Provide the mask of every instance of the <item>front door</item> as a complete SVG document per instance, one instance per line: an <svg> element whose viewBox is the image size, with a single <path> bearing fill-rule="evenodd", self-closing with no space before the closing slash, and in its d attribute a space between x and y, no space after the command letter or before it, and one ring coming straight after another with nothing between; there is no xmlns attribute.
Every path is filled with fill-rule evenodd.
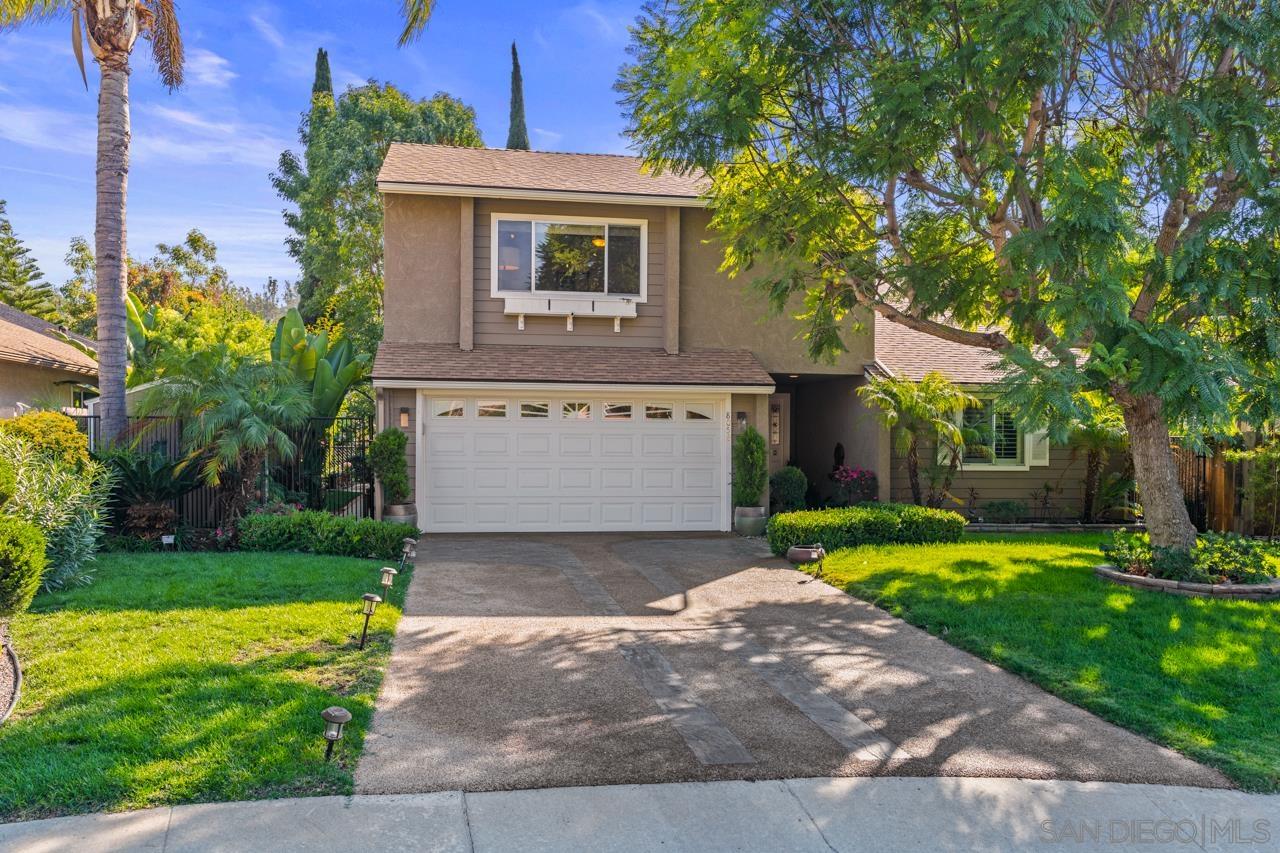
<svg viewBox="0 0 1280 853"><path fill-rule="evenodd" d="M791 452L790 425L791 397L790 393L776 393L769 396L769 409L766 440L768 448L768 468L770 475L786 465L790 459Z"/></svg>

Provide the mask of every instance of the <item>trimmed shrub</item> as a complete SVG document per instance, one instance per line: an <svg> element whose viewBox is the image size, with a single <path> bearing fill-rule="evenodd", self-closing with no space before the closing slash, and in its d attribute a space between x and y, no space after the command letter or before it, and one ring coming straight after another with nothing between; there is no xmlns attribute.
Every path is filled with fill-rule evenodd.
<svg viewBox="0 0 1280 853"><path fill-rule="evenodd" d="M19 438L44 455L68 465L79 467L89 462L88 436L79 430L74 419L57 412L47 411L32 411L18 417L0 423L0 431Z"/></svg>
<svg viewBox="0 0 1280 853"><path fill-rule="evenodd" d="M733 502L735 507L754 507L760 505L760 499L767 482L767 451L763 436L753 427L748 426L733 441L732 453L733 475L732 486Z"/></svg>
<svg viewBox="0 0 1280 853"><path fill-rule="evenodd" d="M1009 499L992 501L988 502L983 509L984 520L1000 523L1015 523L1021 518L1027 517L1029 513L1028 505L1022 500Z"/></svg>
<svg viewBox="0 0 1280 853"><path fill-rule="evenodd" d="M368 453L370 464L380 483L382 488L384 502L389 505L402 504L409 497L409 486L406 457L407 437L403 431L394 427L389 427L377 435L370 444Z"/></svg>
<svg viewBox="0 0 1280 853"><path fill-rule="evenodd" d="M17 486L16 471L12 463L5 459L0 459L0 506L4 505L13 497L16 492Z"/></svg>
<svg viewBox="0 0 1280 853"><path fill-rule="evenodd" d="M1101 547L1104 556L1120 570L1130 574L1179 581L1202 583L1234 583L1243 584L1268 582L1273 569L1267 558L1267 548L1263 543L1233 534L1206 533L1200 536L1190 553L1153 547L1147 532L1115 531L1110 542Z"/></svg>
<svg viewBox="0 0 1280 853"><path fill-rule="evenodd" d="M786 466L773 474L770 478L770 499L772 512L789 512L804 509L809 484L805 475L800 469L793 466Z"/></svg>
<svg viewBox="0 0 1280 853"><path fill-rule="evenodd" d="M340 556L380 559L396 559L400 556L402 539L419 535L417 528L405 524L337 516L318 511L305 511L284 515L262 513L245 516L237 524L240 548L252 551L300 551Z"/></svg>
<svg viewBox="0 0 1280 853"><path fill-rule="evenodd" d="M865 504L853 507L783 513L772 516L768 523L767 535L771 549L775 554L784 555L789 548L796 545L822 544L827 551L867 544L917 544L959 541L966 522L962 516L952 511L898 504Z"/></svg>
<svg viewBox="0 0 1280 853"><path fill-rule="evenodd" d="M29 606L39 586L46 563L45 551L46 547L45 537L36 525L18 519L0 517L0 618L6 618L25 611Z"/></svg>

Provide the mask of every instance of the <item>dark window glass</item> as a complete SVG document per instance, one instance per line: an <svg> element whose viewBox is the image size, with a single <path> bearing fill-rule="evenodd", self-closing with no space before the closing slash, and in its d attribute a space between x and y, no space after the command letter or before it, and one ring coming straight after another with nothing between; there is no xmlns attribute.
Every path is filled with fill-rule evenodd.
<svg viewBox="0 0 1280 853"><path fill-rule="evenodd" d="M536 248L536 289L542 291L559 291L589 293L604 293L605 225L574 223L539 223L535 226Z"/></svg>
<svg viewBox="0 0 1280 853"><path fill-rule="evenodd" d="M525 221L505 221L499 220L497 224L497 286L499 291L530 291L532 283L532 223Z"/></svg>
<svg viewBox="0 0 1280 853"><path fill-rule="evenodd" d="M608 231L608 292L612 294L637 295L640 293L640 272L641 230L640 226L620 225L610 225Z"/></svg>

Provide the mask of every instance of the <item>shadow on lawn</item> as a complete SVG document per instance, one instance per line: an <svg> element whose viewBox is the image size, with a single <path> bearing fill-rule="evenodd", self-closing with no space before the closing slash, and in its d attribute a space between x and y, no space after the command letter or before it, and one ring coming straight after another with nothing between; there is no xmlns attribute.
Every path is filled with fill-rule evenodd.
<svg viewBox="0 0 1280 853"><path fill-rule="evenodd" d="M233 663L204 663L157 667L135 676L114 678L107 672L96 686L63 694L39 708L26 707L0 731L0 820L29 819L95 810L146 807L163 804L347 792L351 789L350 766L359 750L371 716L374 691L379 675L359 653L343 647L316 647L250 656ZM336 700L354 714L336 762L324 764L319 712Z"/></svg>

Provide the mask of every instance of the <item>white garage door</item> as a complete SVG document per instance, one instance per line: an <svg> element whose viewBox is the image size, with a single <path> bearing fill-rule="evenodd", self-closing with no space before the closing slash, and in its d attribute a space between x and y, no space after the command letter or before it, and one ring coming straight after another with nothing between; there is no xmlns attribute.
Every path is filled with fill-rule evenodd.
<svg viewBox="0 0 1280 853"><path fill-rule="evenodd" d="M424 400L425 454L420 512L426 531L487 531L721 530L726 528L725 401L621 394L612 396L577 396L427 395Z"/></svg>

